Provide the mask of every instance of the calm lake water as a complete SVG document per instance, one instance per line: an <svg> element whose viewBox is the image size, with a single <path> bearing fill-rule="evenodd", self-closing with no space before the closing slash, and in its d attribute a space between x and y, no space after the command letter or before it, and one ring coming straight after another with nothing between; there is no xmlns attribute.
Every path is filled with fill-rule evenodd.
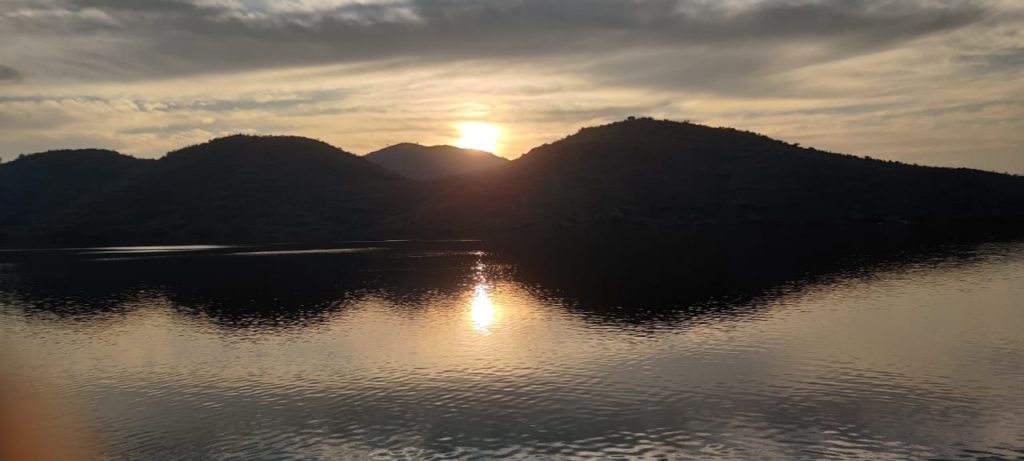
<svg viewBox="0 0 1024 461"><path fill-rule="evenodd" d="M100 439L111 459L166 460L297 459L1024 459L1024 243L952 246L871 256L740 252L705 245L638 251L614 247L573 251L497 249L475 241L427 242L384 241L309 247L146 247L0 252L0 335L6 373L44 386L81 409L80 425Z"/></svg>

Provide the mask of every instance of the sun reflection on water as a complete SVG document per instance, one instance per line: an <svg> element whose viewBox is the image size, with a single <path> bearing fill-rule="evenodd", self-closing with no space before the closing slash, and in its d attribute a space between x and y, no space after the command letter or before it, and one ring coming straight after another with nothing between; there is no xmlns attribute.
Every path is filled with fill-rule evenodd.
<svg viewBox="0 0 1024 461"><path fill-rule="evenodd" d="M470 315L474 328L480 331L487 331L488 327L495 321L495 312L494 307L487 292L487 286L480 284L475 287L475 293L471 304Z"/></svg>
<svg viewBox="0 0 1024 461"><path fill-rule="evenodd" d="M472 323L475 329L481 332L487 333L490 326L494 323L496 316L496 311L488 292L489 288L484 273L485 266L481 263L476 264L476 282L474 288L474 294L471 302L469 315Z"/></svg>

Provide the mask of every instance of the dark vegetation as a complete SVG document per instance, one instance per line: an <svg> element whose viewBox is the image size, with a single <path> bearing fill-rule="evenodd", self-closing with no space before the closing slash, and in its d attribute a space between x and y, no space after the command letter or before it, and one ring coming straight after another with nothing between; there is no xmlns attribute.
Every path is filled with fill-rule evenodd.
<svg viewBox="0 0 1024 461"><path fill-rule="evenodd" d="M247 241L330 238L337 234L354 234L404 207L414 184L362 158L319 141L295 137L264 137L236 135L175 151L156 161L146 161L143 168L125 169L74 191L80 195L71 202L52 196L51 184L62 183L68 165L42 165L27 176L15 184L10 193L51 208L10 223L16 237L66 244L87 243L227 241ZM52 156L52 152L25 157L0 167L0 174L10 174L38 156Z"/></svg>
<svg viewBox="0 0 1024 461"><path fill-rule="evenodd" d="M138 159L107 150L93 149L58 150L29 155L24 155L13 161L0 165L0 235L16 228L23 229L45 223L59 222L61 215L67 211L86 206L93 198L120 187L124 181L152 165L155 161Z"/></svg>
<svg viewBox="0 0 1024 461"><path fill-rule="evenodd" d="M492 169L506 165L510 161L506 159L487 152L445 145L427 146L411 143L401 143L367 154L364 158L408 178L419 180L429 180Z"/></svg>
<svg viewBox="0 0 1024 461"><path fill-rule="evenodd" d="M912 233L1014 233L1024 227L1024 178L974 170L924 167L807 149L748 132L683 123L634 118L583 130L562 140L538 147L506 165L430 181L414 181L319 141L293 137L230 136L173 152L158 161L137 160L108 151L65 151L28 155L0 166L0 242L8 244L185 243L303 241L393 237L478 237L533 233L637 235L651 233L668 236L727 229L815 234ZM389 155L426 160L426 154L402 154ZM437 156L440 172L448 162L443 154Z"/></svg>
<svg viewBox="0 0 1024 461"><path fill-rule="evenodd" d="M673 232L719 226L827 227L836 226L972 225L1020 222L1024 215L1024 178L974 170L923 167L806 149L745 131L647 119L632 119L604 126L587 128L560 141L535 148L506 168L450 181L434 196L417 219L427 228L458 230L582 228L595 229L642 229Z"/></svg>

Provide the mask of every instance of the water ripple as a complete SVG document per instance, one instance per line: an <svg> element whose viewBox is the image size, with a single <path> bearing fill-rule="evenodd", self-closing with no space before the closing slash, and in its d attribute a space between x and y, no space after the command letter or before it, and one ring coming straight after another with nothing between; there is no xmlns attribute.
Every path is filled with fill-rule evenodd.
<svg viewBox="0 0 1024 461"><path fill-rule="evenodd" d="M244 278L220 280L222 287L256 287L245 294L213 290L179 274L110 288L91 282L80 289L61 271L62 286L42 284L47 278L20 266L0 270L0 336L6 351L18 359L14 374L54 384L55 391L81 402L87 408L86 428L103 438L112 459L792 459L1024 459L1024 361L1024 311L1024 250L976 251L971 258L823 276L768 288L752 296L700 301L676 310L647 313L643 320L597 309L553 286L520 279L514 266L474 249L409 251L409 262L397 262L396 252L353 262L345 255L324 255L311 263L317 270L294 277L288 258L265 258L239 266L223 255L203 262Z"/></svg>

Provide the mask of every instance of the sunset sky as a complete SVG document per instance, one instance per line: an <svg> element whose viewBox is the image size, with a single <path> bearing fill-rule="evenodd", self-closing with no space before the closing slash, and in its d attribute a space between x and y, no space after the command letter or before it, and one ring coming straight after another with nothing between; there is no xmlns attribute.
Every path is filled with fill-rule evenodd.
<svg viewBox="0 0 1024 461"><path fill-rule="evenodd" d="M1015 0L777 0L578 0L556 1L522 0L0 0L0 156L8 161L18 154L65 147L107 147L137 156L157 157L172 149L231 133L294 134L319 138L360 155L404 140L426 144L457 143L460 123L487 123L500 129L497 154L513 158L542 143L554 141L582 127L640 115L736 127L823 149L933 165L964 166L1024 174L1024 2Z"/></svg>

